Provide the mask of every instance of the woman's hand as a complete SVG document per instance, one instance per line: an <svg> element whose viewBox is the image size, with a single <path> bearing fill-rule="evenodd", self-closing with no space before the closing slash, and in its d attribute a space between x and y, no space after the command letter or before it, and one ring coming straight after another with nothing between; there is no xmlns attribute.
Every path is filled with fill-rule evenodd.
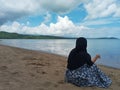
<svg viewBox="0 0 120 90"><path fill-rule="evenodd" d="M101 58L101 57L98 53L95 57L98 59Z"/></svg>
<svg viewBox="0 0 120 90"><path fill-rule="evenodd" d="M93 60L91 61L95 63L97 59L101 58L99 54L98 54L92 59Z"/></svg>

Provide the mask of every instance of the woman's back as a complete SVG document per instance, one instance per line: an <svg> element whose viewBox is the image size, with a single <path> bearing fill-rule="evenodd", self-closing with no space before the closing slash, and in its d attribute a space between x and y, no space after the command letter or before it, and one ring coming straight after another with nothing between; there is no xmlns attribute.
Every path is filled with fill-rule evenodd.
<svg viewBox="0 0 120 90"><path fill-rule="evenodd" d="M88 64L90 67L93 63L91 60L91 56L86 52L80 52L75 49L73 49L70 53L68 57L68 61L67 68L71 70L77 69L78 68L84 65L84 64Z"/></svg>

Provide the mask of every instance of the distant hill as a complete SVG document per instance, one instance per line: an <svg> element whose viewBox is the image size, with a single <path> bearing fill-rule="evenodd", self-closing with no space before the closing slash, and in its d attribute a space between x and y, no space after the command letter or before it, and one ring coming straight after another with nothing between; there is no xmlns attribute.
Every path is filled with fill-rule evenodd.
<svg viewBox="0 0 120 90"><path fill-rule="evenodd" d="M27 35L15 33L10 33L2 31L0 31L0 39L77 39L73 37L63 37L57 36L43 35ZM89 39L117 39L119 38L111 37L102 37L98 38L86 38Z"/></svg>
<svg viewBox="0 0 120 90"><path fill-rule="evenodd" d="M117 39L119 38L111 37L102 37L98 38L86 38L89 39Z"/></svg>
<svg viewBox="0 0 120 90"><path fill-rule="evenodd" d="M69 38L56 36L42 35L26 35L15 33L10 33L2 31L0 33L0 39L71 39Z"/></svg>

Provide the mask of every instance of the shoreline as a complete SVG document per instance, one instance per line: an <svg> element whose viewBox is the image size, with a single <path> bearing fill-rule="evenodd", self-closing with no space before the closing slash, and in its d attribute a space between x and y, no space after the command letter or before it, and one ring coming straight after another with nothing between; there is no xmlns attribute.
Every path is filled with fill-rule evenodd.
<svg viewBox="0 0 120 90"><path fill-rule="evenodd" d="M22 49L31 51L35 52L39 52L47 54L51 54L63 57L67 58L67 56L58 54L56 52L56 54L48 51L38 50L34 50L23 48L17 47L6 45L0 44L0 46L5 46L18 49ZM110 66L97 63L97 65L102 66L108 67L109 68L118 69L119 71L120 68L118 67Z"/></svg>
<svg viewBox="0 0 120 90"><path fill-rule="evenodd" d="M41 50L34 50L23 48L17 47L6 45L0 44L0 46L4 46L13 48L26 50L28 51L32 51L35 52L48 54L55 55L67 58L68 57L64 55L56 54L54 53Z"/></svg>
<svg viewBox="0 0 120 90"><path fill-rule="evenodd" d="M106 90L106 88L90 87L78 87L71 84L65 82L64 80L64 76L66 68L66 61L67 57L62 56L54 54L43 52L31 50L23 49L15 47L10 46L0 45L0 90L84 90ZM113 83L112 84L107 90L119 90L120 86L120 69L117 69L109 67L102 65L98 65L99 68L112 79Z"/></svg>

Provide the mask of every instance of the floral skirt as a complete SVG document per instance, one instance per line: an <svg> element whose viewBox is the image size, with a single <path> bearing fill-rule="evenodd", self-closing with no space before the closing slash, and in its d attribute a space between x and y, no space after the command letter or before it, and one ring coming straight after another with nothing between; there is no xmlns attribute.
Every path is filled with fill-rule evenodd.
<svg viewBox="0 0 120 90"><path fill-rule="evenodd" d="M73 84L81 87L82 86L95 86L99 87L106 88L111 85L112 82L110 78L101 71L97 66L97 65L94 64L90 67L89 68L86 64L81 67L75 70L68 70L70 69L66 70L65 79L68 83L72 83Z"/></svg>

